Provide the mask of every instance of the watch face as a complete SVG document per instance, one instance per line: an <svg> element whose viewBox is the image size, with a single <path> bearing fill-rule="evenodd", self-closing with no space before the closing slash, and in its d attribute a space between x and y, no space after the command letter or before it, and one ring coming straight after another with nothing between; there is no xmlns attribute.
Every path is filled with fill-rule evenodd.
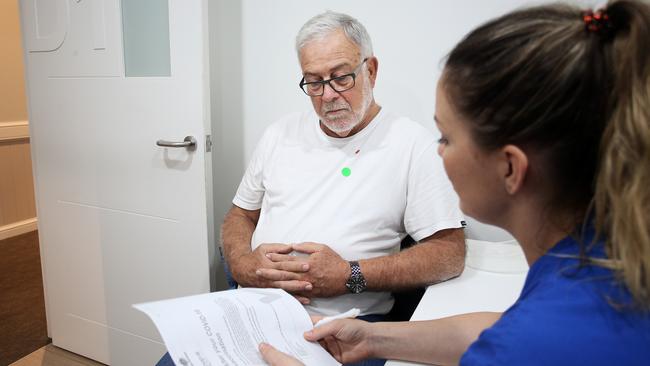
<svg viewBox="0 0 650 366"><path fill-rule="evenodd" d="M367 284L360 269L358 262L357 261L350 262L351 271L351 275L346 285L346 286L351 293L357 294L365 291Z"/></svg>
<svg viewBox="0 0 650 366"><path fill-rule="evenodd" d="M347 284L349 290L353 293L358 293L356 294L363 292L365 288L364 284L354 282L356 283L351 283Z"/></svg>

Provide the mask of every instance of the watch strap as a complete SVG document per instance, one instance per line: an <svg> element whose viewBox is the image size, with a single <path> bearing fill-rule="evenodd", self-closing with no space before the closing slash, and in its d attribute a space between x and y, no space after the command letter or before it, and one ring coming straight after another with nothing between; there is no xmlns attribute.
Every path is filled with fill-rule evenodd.
<svg viewBox="0 0 650 366"><path fill-rule="evenodd" d="M349 261L351 272L349 279L346 284L346 286L351 293L360 293L366 290L367 285L359 264L358 261Z"/></svg>

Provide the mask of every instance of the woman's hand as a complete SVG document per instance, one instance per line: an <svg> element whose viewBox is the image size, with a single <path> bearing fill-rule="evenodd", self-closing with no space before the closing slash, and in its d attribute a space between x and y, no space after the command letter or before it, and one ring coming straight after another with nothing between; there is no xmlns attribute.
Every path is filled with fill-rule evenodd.
<svg viewBox="0 0 650 366"><path fill-rule="evenodd" d="M354 319L341 319L326 324L313 329L305 333L305 339L314 342L318 342L338 361L345 364L358 361L369 358L373 355L369 345L370 343L368 339L371 333L371 323ZM303 365L300 361L278 350L266 343L259 344L259 350L263 358L269 365L274 366L284 365L291 366ZM312 322L317 322L322 317L312 316Z"/></svg>
<svg viewBox="0 0 650 366"><path fill-rule="evenodd" d="M354 319L343 319L330 322L322 326L317 327L312 330L305 333L305 338L309 341L317 341L338 361L345 364L355 362L372 357L372 351L370 348L368 339L371 333L371 323Z"/></svg>
<svg viewBox="0 0 650 366"><path fill-rule="evenodd" d="M259 350L264 360L271 366L304 366L304 364L296 359L276 349L272 346L266 343L261 343L259 346Z"/></svg>

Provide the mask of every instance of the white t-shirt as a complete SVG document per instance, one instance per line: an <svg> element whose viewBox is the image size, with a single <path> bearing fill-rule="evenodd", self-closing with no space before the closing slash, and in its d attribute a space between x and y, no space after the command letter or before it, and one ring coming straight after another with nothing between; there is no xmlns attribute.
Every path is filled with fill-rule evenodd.
<svg viewBox="0 0 650 366"><path fill-rule="evenodd" d="M253 235L251 245L253 249L264 243L287 243L314 242L328 245L345 260L357 260L387 255L399 251L400 242L408 233L416 242L442 229L462 227L463 217L458 205L458 199L444 171L433 134L417 123L394 115L382 109L369 125L355 135L345 138L331 138L320 129L318 117L314 111L292 114L271 125L265 132L254 153L233 201L236 206L249 210L261 209L260 217ZM348 294L333 298L315 298L307 308L310 313L332 315L357 307L363 314L385 314L391 309L393 302L390 292L366 292L359 294Z"/></svg>

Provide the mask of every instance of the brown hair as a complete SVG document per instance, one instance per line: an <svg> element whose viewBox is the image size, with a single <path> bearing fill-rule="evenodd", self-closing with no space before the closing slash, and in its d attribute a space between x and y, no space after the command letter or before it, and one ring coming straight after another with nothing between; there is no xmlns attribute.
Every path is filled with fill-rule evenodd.
<svg viewBox="0 0 650 366"><path fill-rule="evenodd" d="M606 248L609 259L600 263L615 270L630 291L636 303L650 308L650 5L638 0L610 1L603 11L609 18L602 30L589 29L583 20L584 10L565 4L553 4L515 11L485 24L468 34L449 54L443 75L446 89L454 106L471 123L470 130L479 147L489 150L508 144L515 144L539 157L549 183L547 195L550 207L573 213L582 221L587 218L592 207L597 231L606 237Z"/></svg>

